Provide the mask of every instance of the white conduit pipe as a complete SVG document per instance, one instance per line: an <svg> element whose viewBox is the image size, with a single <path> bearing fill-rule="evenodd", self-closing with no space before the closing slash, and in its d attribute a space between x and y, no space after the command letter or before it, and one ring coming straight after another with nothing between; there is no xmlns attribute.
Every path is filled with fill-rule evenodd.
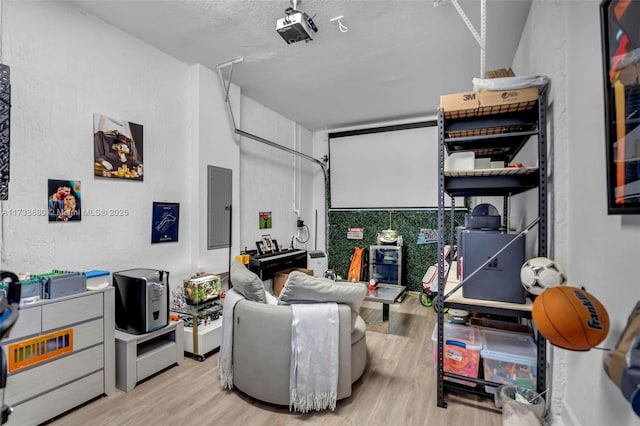
<svg viewBox="0 0 640 426"><path fill-rule="evenodd" d="M234 64L243 62L243 57L237 57L219 64L216 67L225 96L224 97L232 124L235 133L239 135L270 146L298 156L306 159L320 166L323 173L324 181L324 190L326 191L328 187L328 171L325 163L308 155L247 132L237 128L231 105L229 98L229 92ZM328 233L327 215L325 215L325 253L327 253ZM230 70L228 82L225 81L222 70L230 66ZM326 199L326 192L322 198Z"/></svg>

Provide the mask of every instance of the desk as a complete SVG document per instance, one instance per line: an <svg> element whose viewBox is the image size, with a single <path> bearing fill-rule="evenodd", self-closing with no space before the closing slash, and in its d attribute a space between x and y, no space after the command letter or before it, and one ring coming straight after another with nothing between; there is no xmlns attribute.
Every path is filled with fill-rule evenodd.
<svg viewBox="0 0 640 426"><path fill-rule="evenodd" d="M382 303L382 323L367 323L367 330L389 333L389 316L390 304L393 304L401 299L406 290L406 286L391 284L385 284L379 283L375 290L369 290L364 300Z"/></svg>
<svg viewBox="0 0 640 426"><path fill-rule="evenodd" d="M307 254L306 250L292 250L288 249L277 253L252 256L250 258L248 269L260 277L261 280L273 279L276 272L289 268L307 268Z"/></svg>

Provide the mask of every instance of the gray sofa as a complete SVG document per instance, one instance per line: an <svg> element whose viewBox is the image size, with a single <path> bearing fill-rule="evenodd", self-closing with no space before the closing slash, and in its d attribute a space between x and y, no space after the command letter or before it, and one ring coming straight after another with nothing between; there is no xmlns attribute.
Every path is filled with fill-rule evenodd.
<svg viewBox="0 0 640 426"><path fill-rule="evenodd" d="M280 405L289 405L289 385L291 354L291 307L286 305L272 305L246 300L236 303L234 314L233 358L234 372L233 379L234 387L259 400ZM367 360L365 324L359 315L351 331L352 315L350 307L344 304L339 304L339 354L338 399L350 397L352 385L364 372Z"/></svg>
<svg viewBox="0 0 640 426"><path fill-rule="evenodd" d="M262 401L280 405L289 405L289 399L292 331L292 308L287 304L271 304L262 302L263 298L261 294L256 300L240 300L233 311L233 386L248 395ZM358 315L353 303L337 301L339 320L339 351L337 400L351 396L352 384L363 374L367 361L366 336L366 326L362 318ZM289 303L299 303L294 298L298 295L323 299L330 298L341 290L335 291L331 285L299 273L296 292L291 287ZM247 276L248 271L237 265L232 265L232 279L235 271L237 279L233 282L236 289L240 283L251 282L253 287L258 287L255 277ZM316 284L321 287L312 295L306 293L309 288L313 288ZM245 287L243 294L251 296ZM344 299L353 299L348 294ZM289 275L296 278L296 273ZM352 294L354 289L348 289Z"/></svg>

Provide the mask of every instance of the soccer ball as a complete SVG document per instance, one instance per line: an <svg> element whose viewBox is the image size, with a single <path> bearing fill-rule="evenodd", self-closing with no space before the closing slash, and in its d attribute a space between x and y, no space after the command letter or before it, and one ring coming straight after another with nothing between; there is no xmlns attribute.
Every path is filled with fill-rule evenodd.
<svg viewBox="0 0 640 426"><path fill-rule="evenodd" d="M540 295L545 289L565 284L567 280L566 275L562 268L554 261L545 257L537 257L528 260L522 265L520 275L522 285L528 292L534 295Z"/></svg>

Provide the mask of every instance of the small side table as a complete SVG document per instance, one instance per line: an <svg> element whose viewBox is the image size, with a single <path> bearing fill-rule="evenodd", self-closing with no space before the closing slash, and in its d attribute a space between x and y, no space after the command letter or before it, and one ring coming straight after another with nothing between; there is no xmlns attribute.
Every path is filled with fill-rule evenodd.
<svg viewBox="0 0 640 426"><path fill-rule="evenodd" d="M127 333L117 330L115 331L116 347L116 387L126 392L131 391L139 381L166 368L175 364L181 364L184 359L183 350L184 346L183 325L182 321L172 322L165 327L145 334L137 335Z"/></svg>
<svg viewBox="0 0 640 426"><path fill-rule="evenodd" d="M215 300L199 306L192 306L188 305L181 308L171 307L170 311L183 319L189 320L190 325L184 326L184 352L192 354L196 356L198 361L204 361L205 357L207 353L219 348L220 344L222 327L222 319L220 318L199 325L199 319L215 314L222 315L222 302Z"/></svg>
<svg viewBox="0 0 640 426"><path fill-rule="evenodd" d="M391 284L387 284L379 283L374 291L370 289L363 300L382 303L382 323L367 323L367 330L389 333L389 318L390 304L393 304L400 300L404 295L406 291L406 286Z"/></svg>

